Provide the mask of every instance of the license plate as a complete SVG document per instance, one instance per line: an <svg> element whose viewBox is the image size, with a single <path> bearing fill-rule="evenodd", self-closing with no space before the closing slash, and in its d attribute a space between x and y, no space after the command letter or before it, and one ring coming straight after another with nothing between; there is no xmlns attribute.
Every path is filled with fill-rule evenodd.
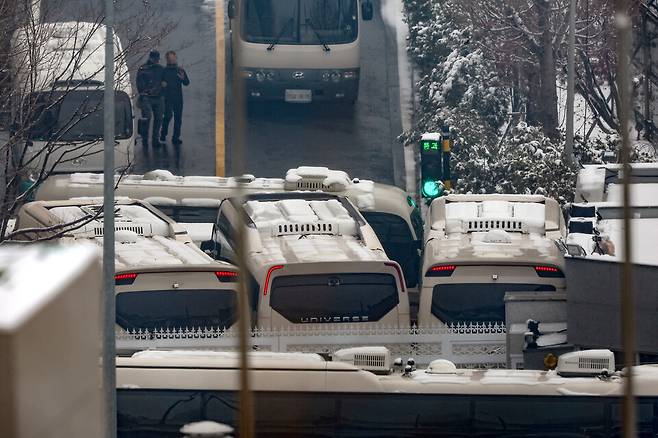
<svg viewBox="0 0 658 438"><path fill-rule="evenodd" d="M303 89L285 89L285 101L291 103L308 103L312 101L312 91Z"/></svg>

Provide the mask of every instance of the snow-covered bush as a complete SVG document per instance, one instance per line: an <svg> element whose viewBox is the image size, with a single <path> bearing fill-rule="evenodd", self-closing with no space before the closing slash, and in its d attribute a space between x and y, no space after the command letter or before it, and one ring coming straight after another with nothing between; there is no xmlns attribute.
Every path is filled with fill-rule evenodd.
<svg viewBox="0 0 658 438"><path fill-rule="evenodd" d="M501 142L505 126L509 122L510 94L500 79L494 58L474 42L475 34L459 14L461 10L453 0L405 0L406 15L409 28L408 51L420 74L417 90L419 109L415 115L415 127L409 132L405 132L401 137L406 144L416 142L422 133L440 131L442 126L448 125L456 139L452 162L456 191L480 193L533 193L549 195L564 202L572 198L576 171L568 167L562 158L563 141L552 141L542 133L542 129L521 123L511 128Z"/></svg>

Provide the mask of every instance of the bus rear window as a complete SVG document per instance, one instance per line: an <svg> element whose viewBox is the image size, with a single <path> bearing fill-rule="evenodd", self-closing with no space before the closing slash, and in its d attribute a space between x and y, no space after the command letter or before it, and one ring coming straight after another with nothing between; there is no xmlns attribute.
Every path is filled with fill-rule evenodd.
<svg viewBox="0 0 658 438"><path fill-rule="evenodd" d="M270 306L292 323L332 323L376 321L382 318L398 305L399 299L396 279L390 274L348 274L324 274L276 277L271 286Z"/></svg>
<svg viewBox="0 0 658 438"><path fill-rule="evenodd" d="M116 295L116 321L123 329L145 329L150 330L164 328L199 327L228 328L237 320L236 293L230 290L209 290L167 290L126 292Z"/></svg>
<svg viewBox="0 0 658 438"><path fill-rule="evenodd" d="M555 287L551 285L539 284L511 283L462 283L458 284L439 284L434 287L433 291L431 313L445 323L470 322L505 322L505 313L504 296L506 292L523 291L556 291Z"/></svg>

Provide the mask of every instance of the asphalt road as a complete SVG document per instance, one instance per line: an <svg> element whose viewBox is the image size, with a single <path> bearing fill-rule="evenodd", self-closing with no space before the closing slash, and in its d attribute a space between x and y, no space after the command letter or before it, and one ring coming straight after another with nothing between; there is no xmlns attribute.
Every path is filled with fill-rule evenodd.
<svg viewBox="0 0 658 438"><path fill-rule="evenodd" d="M246 122L247 132L245 169L237 169L231 131L226 133L226 151L227 175L243 171L260 176L283 176L288 168L300 165L320 165L348 171L351 175L404 186L404 168L402 146L395 140L401 129L395 36L382 20L379 10L379 1L375 1L375 18L363 24L362 34L360 98L353 109L329 104L298 105L281 103L271 103L251 105ZM185 103L183 123L183 144L178 151L170 145L160 150L145 149L137 144L135 170L141 172L155 168L163 168L185 175L209 175L215 172L215 21L213 0L118 0L117 31L125 44L136 36L154 35L154 40L161 39L155 46L163 53L170 49L178 51L180 64L185 67L191 79L191 85L185 89ZM49 21L94 19L100 9L89 7L89 0L46 0L44 17ZM132 72L144 59L147 46L141 48L141 55L130 58ZM231 100L229 96L226 106L226 114L231 114ZM141 14L149 26L145 26L136 19Z"/></svg>

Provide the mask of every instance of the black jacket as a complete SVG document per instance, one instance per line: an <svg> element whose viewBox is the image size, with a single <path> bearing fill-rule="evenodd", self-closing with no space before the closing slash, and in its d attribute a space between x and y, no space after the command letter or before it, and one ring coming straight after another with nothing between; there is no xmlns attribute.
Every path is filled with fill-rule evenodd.
<svg viewBox="0 0 658 438"><path fill-rule="evenodd" d="M182 102L183 100L182 85L188 86L190 82L186 72L176 64L168 65L163 70L163 79L167 85L163 90L163 94L167 100ZM179 71L183 78L179 78Z"/></svg>
<svg viewBox="0 0 658 438"><path fill-rule="evenodd" d="M162 96L162 86L164 67L149 60L139 68L137 75L137 81L136 79L138 94L153 97L158 97Z"/></svg>

